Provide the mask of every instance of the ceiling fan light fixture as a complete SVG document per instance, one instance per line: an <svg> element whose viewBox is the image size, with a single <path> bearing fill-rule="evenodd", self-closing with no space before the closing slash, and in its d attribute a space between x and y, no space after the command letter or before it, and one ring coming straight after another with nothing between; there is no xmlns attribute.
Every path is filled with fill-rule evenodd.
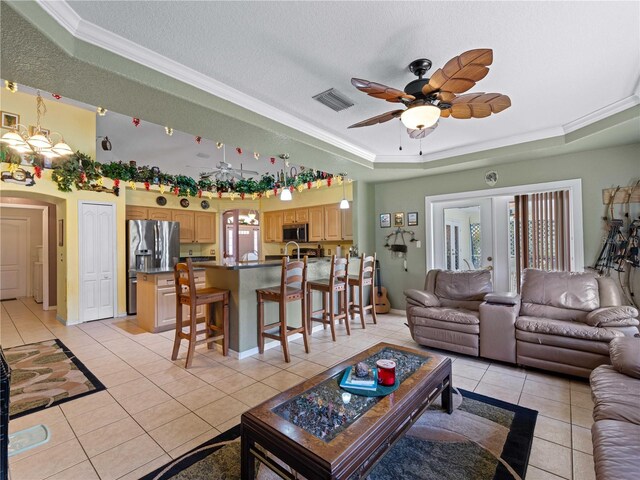
<svg viewBox="0 0 640 480"><path fill-rule="evenodd" d="M422 130L431 127L437 122L440 117L440 109L434 105L426 104L413 107L406 110L401 114L401 121L408 129Z"/></svg>

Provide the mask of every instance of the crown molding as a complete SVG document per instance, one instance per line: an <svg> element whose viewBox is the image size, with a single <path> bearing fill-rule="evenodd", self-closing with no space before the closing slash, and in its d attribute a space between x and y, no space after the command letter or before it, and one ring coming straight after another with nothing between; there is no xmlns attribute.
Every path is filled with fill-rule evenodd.
<svg viewBox="0 0 640 480"><path fill-rule="evenodd" d="M640 104L640 95L634 94L599 109L584 116L563 125L563 129L566 134L573 132L601 120Z"/></svg>
<svg viewBox="0 0 640 480"><path fill-rule="evenodd" d="M274 107L254 97L249 96L227 85L184 65L81 18L69 5L66 1L36 0L46 13L73 36L78 39L111 52L185 83L258 114L318 139L371 162L375 161L375 154L295 116Z"/></svg>

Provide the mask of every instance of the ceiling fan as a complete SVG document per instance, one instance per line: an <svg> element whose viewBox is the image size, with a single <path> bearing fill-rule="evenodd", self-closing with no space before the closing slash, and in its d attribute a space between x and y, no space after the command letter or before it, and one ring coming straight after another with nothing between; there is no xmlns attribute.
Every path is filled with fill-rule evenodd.
<svg viewBox="0 0 640 480"><path fill-rule="evenodd" d="M201 178L208 178L213 177L217 180L224 181L230 181L236 179L243 179L245 174L249 174L255 176L260 174L256 171L242 169L242 163L239 169L232 168L232 165L223 160L218 163L216 170L201 173Z"/></svg>
<svg viewBox="0 0 640 480"><path fill-rule="evenodd" d="M373 97L382 99L392 103L402 103L407 108L394 110L359 122L347 128L356 128L380 124L399 117L406 127L410 137L418 139L424 138L435 130L441 117L452 117L458 119L483 118L500 112L511 106L510 97L499 93L470 93L462 95L457 95L465 92L486 76L493 59L493 51L489 49L473 49L465 52L449 60L444 67L436 70L430 78L422 78L432 65L431 61L423 58L414 61L407 67L417 78L406 85L403 91L381 84L353 77L351 81L353 86Z"/></svg>

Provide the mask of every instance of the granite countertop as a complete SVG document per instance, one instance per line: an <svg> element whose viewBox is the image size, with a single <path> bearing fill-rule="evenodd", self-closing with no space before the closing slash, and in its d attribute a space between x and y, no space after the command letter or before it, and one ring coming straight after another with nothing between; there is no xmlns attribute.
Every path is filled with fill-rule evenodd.
<svg viewBox="0 0 640 480"><path fill-rule="evenodd" d="M137 270L136 273L141 274L153 275L158 274L162 274L173 273L175 269L171 268L167 269L168 268L149 268L151 269L143 270ZM202 271L205 269L202 267L194 267L193 270L196 271Z"/></svg>
<svg viewBox="0 0 640 480"><path fill-rule="evenodd" d="M194 263L194 266L208 268L230 270L239 270L255 268L270 267L275 267L283 265L281 260L268 260L266 261L253 261L234 263L227 261L227 263L215 261ZM330 261L323 257L324 258L312 258L308 259L308 264L324 261Z"/></svg>

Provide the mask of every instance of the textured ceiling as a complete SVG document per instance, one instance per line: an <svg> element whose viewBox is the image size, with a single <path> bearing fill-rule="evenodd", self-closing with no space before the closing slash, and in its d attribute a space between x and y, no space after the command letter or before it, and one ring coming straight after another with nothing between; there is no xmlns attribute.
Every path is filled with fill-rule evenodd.
<svg viewBox="0 0 640 480"><path fill-rule="evenodd" d="M376 155L378 161L417 161L564 134L563 126L635 95L639 78L640 2L189 2L132 2L72 1L68 3L81 18L296 117ZM403 152L398 151L401 129L399 120L372 127L347 130L349 124L393 109L397 106L362 94L349 85L352 75L401 88L414 78L405 68L416 57L429 57L436 68L463 51L481 47L494 49L494 63L488 76L472 90L509 94L514 106L495 117L469 120L443 119L440 128L422 143L423 157L418 157L418 141L408 139L403 132ZM310 97L333 86L356 102L354 107L336 114Z"/></svg>

